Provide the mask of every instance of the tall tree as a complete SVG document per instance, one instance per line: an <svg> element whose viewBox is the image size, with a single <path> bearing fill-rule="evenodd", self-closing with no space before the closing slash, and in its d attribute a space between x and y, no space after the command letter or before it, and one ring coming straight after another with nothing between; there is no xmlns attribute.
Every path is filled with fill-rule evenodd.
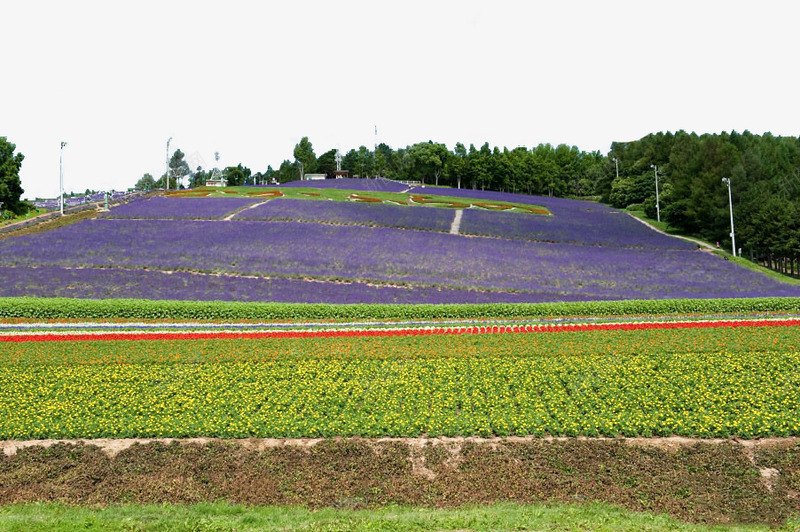
<svg viewBox="0 0 800 532"><path fill-rule="evenodd" d="M25 203L20 200L21 196L24 191L21 186L21 182L19 174L24 155L20 153L14 153L16 149L15 145L7 141L7 137L0 137L0 202L2 202L1 210L7 210L17 214L22 214L26 209Z"/></svg>
<svg viewBox="0 0 800 532"><path fill-rule="evenodd" d="M303 137L299 143L295 147L293 153L295 159L303 164L303 173L307 174L315 172L317 159L311 143L307 137Z"/></svg>
<svg viewBox="0 0 800 532"><path fill-rule="evenodd" d="M337 167L336 164L336 149L332 149L322 154L317 160L316 169L316 173L324 173L327 178L332 178Z"/></svg>
<svg viewBox="0 0 800 532"><path fill-rule="evenodd" d="M430 141L426 143L418 143L411 146L408 151L409 155L414 166L414 172L423 184L426 177L433 178L436 185L438 185L440 176L443 169L449 153L445 145Z"/></svg>
<svg viewBox="0 0 800 532"><path fill-rule="evenodd" d="M170 186L175 188L179 188L180 180L185 176L189 175L191 172L189 165L185 160L185 154L178 148L174 153L169 162L170 182Z"/></svg>
<svg viewBox="0 0 800 532"><path fill-rule="evenodd" d="M362 145L357 152L357 172L359 177L366 178L373 174L373 163L372 152Z"/></svg>

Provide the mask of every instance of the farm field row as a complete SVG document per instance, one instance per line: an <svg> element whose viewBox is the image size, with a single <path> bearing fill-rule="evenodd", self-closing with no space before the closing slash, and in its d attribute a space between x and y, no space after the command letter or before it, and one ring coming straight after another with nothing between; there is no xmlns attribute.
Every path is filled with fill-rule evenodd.
<svg viewBox="0 0 800 532"><path fill-rule="evenodd" d="M269 437L471 435L582 435L593 436L678 435L708 437L752 437L800 435L800 351L800 326L783 319L784 326L738 326L707 328L648 328L564 330L558 333L506 333L278 338L212 338L176 340L128 340L1 343L0 352L0 439L217 436L224 437Z"/></svg>

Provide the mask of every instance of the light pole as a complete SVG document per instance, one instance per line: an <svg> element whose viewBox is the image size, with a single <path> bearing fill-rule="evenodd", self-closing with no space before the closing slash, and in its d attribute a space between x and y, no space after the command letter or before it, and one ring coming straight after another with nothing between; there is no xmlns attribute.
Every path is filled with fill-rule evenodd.
<svg viewBox="0 0 800 532"><path fill-rule="evenodd" d="M731 184L730 178L722 178L722 182L726 184L728 188L729 202L730 215L731 223L731 231L730 235L732 239L732 252L734 257L737 256L736 251L735 239L734 224L734 220L732 207Z"/></svg>
<svg viewBox="0 0 800 532"><path fill-rule="evenodd" d="M166 162L165 185L165 189L169 191L169 146L172 139L172 137L170 137L167 142L166 145Z"/></svg>
<svg viewBox="0 0 800 532"><path fill-rule="evenodd" d="M60 208L60 213L63 217L64 211L64 200L63 177L63 148L68 144L63 140L60 145L61 146L60 157L60 196L59 200Z"/></svg>
<svg viewBox="0 0 800 532"><path fill-rule="evenodd" d="M651 165L651 168L653 168L655 173L656 200L657 217L657 221L660 222L660 208L659 197L658 176L657 165Z"/></svg>
<svg viewBox="0 0 800 532"><path fill-rule="evenodd" d="M612 158L612 159L615 164L616 176L617 179L619 179L618 160L616 157Z"/></svg>

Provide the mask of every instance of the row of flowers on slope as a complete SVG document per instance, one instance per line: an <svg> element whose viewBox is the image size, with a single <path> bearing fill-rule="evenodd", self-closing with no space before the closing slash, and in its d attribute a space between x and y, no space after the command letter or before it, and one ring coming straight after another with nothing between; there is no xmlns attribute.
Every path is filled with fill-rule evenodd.
<svg viewBox="0 0 800 532"><path fill-rule="evenodd" d="M0 342L40 342L114 340L187 340L236 338L247 339L332 337L366 337L444 335L531 333L588 331L603 331L669 329L688 329L734 327L800 327L800 319L794 318L768 319L646 322L582 323L577 324L563 323L531 325L507 325L457 326L395 327L331 328L323 330L314 329L298 330L267 330L245 331L232 329L224 330L196 330L190 331L138 330L134 328L125 331L113 330L95 330L88 332L66 331L51 331L44 333L34 331L0 330Z"/></svg>

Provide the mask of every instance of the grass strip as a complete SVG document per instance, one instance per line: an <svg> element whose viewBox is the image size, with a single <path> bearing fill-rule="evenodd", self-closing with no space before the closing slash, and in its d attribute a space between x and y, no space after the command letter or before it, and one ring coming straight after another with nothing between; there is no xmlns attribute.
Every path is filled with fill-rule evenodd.
<svg viewBox="0 0 800 532"><path fill-rule="evenodd" d="M444 304L440 305L354 304L331 305L325 304L221 302L115 299L97 300L62 298L0 298L0 318L61 319L182 319L235 320L239 319L266 320L314 320L331 319L354 320L482 318L503 318L577 316L658 315L706 313L800 312L800 298L784 298L678 299L509 304Z"/></svg>
<svg viewBox="0 0 800 532"><path fill-rule="evenodd" d="M473 506L456 509L437 509L394 506L371 510L324 509L313 510L297 507L255 507L218 502L189 505L128 505L94 508L53 504L34 504L0 507L0 528L8 532L66 532L92 530L115 531L150 531L195 532L202 529L224 532L307 530L312 531L389 531L470 530L478 532L500 530L540 530L653 531L726 532L776 530L765 526L749 525L719 527L690 524L662 515L633 512L602 503L534 505L502 504L487 506Z"/></svg>

